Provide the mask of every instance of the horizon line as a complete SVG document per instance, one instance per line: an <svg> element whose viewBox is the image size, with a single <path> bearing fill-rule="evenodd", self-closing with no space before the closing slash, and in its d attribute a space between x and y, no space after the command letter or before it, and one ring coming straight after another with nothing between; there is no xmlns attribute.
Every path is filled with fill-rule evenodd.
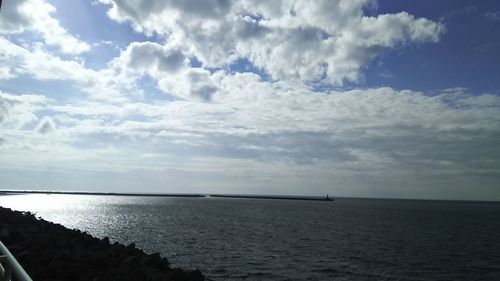
<svg viewBox="0 0 500 281"><path fill-rule="evenodd" d="M376 197L354 196L330 196L330 193L325 193L325 195L303 195L281 194L259 194L255 193L251 194L237 193L169 193L147 192L115 192L93 191L80 191L58 190L53 190L7 189L0 189L0 196L7 193L38 194L46 194L89 195L118 196L169 197L187 197L198 198L214 196L215 197L232 197L249 198L253 197L257 199L267 197L282 197L278 199L298 199L302 198L307 199L324 199L327 195L329 198L340 199L356 199L379 200L391 200L436 201L459 202L473 202L496 203L500 203L500 200L470 199L458 199L436 198L419 198L397 197Z"/></svg>

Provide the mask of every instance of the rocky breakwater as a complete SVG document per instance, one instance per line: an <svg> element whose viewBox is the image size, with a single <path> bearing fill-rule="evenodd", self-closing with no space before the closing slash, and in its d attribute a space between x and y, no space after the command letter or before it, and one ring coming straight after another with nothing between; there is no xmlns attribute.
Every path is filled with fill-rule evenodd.
<svg viewBox="0 0 500 281"><path fill-rule="evenodd" d="M130 281L144 281L148 280L155 281L201 281L205 279L199 270L186 270L170 267L166 258L162 258L158 253L148 254L137 248L132 244L127 246L117 243L111 243L107 237L99 239L78 230L70 230L61 225L38 219L32 213L15 211L0 207L0 239L17 259L33 280L38 281L111 281L115 280Z"/></svg>

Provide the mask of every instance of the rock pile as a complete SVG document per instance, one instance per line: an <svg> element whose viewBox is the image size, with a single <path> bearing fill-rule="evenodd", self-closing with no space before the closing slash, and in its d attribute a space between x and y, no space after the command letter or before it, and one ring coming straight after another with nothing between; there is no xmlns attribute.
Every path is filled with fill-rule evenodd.
<svg viewBox="0 0 500 281"><path fill-rule="evenodd" d="M134 244L126 246L116 242L111 244L108 238L99 239L78 230L71 230L60 225L36 218L32 213L15 211L0 207L0 239L17 259L33 280L38 281L111 281L115 280L126 281L201 281L206 279L199 270L185 270L178 268L171 268L166 258L162 258L158 253L148 255L141 250L136 248Z"/></svg>

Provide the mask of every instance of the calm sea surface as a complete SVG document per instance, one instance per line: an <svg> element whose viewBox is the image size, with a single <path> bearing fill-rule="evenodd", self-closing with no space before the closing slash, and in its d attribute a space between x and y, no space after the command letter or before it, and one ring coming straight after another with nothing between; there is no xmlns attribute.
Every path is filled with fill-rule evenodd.
<svg viewBox="0 0 500 281"><path fill-rule="evenodd" d="M44 219L62 224L69 228L77 228L99 237L107 236L112 240L127 244L134 243L147 252L159 252L175 266L200 269L212 280L500 280L500 203L488 203L390 200L340 199L334 202L200 198L175 198L63 195L16 195L0 197L0 206L34 212Z"/></svg>

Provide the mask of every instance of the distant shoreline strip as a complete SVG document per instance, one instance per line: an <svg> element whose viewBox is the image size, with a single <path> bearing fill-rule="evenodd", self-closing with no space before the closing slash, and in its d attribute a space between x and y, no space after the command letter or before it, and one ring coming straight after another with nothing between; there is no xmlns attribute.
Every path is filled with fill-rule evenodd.
<svg viewBox="0 0 500 281"><path fill-rule="evenodd" d="M315 201L334 201L334 199L332 198L320 197L306 197L284 196L268 196L248 195L209 195L209 197L224 198L228 198L249 199L264 199L285 200L296 200Z"/></svg>
<svg viewBox="0 0 500 281"><path fill-rule="evenodd" d="M201 198L224 198L247 199L260 199L283 200L290 200L313 201L334 201L334 199L330 197L312 197L290 196L284 196L272 195L268 196L264 195L242 195L220 194L171 194L149 193L118 193L96 192L89 192L67 191L49 191L27 190L0 190L0 195L30 194L45 194L49 195L54 194L61 195L88 195L111 196L126 196L149 197L178 197Z"/></svg>

